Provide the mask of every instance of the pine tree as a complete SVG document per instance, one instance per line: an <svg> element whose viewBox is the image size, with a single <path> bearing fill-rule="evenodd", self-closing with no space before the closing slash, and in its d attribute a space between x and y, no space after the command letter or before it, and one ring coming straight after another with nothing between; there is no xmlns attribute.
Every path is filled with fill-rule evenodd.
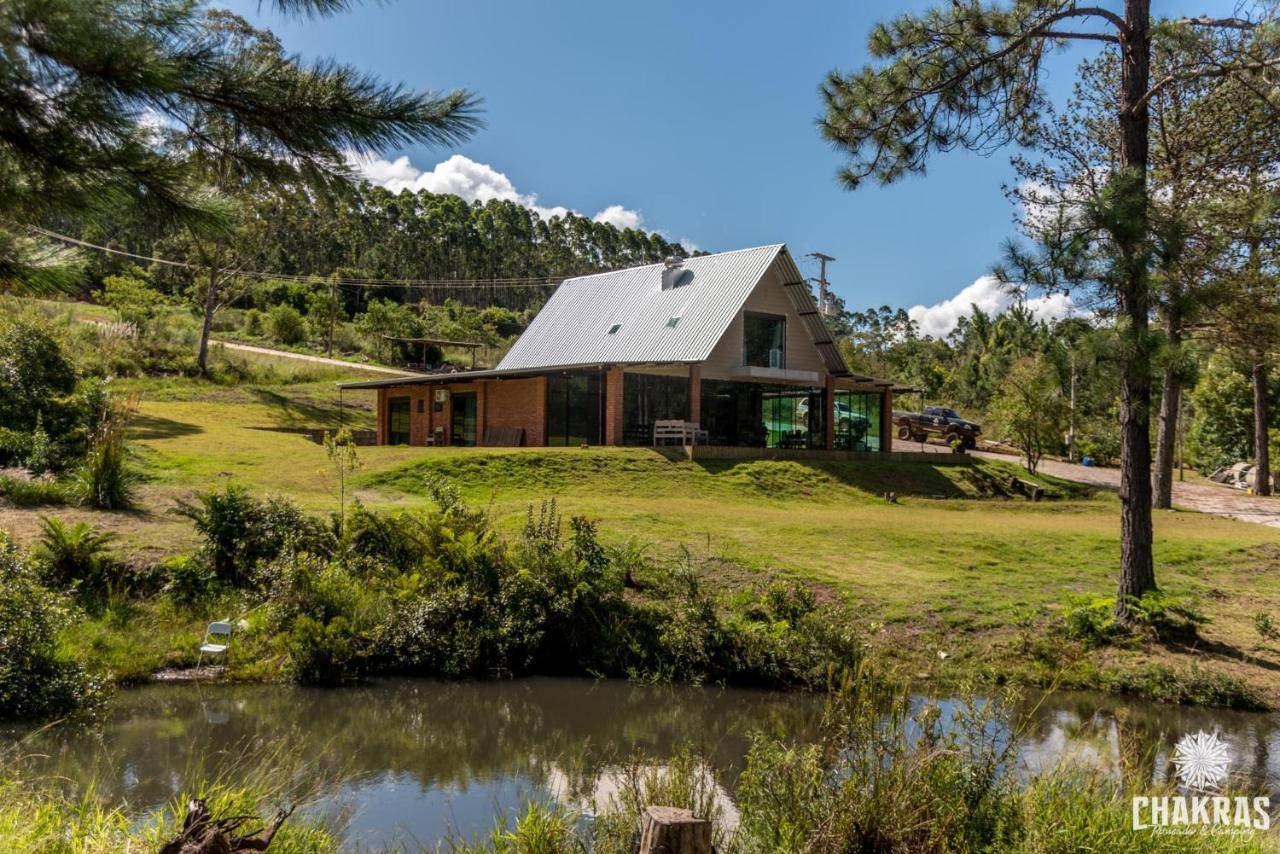
<svg viewBox="0 0 1280 854"><path fill-rule="evenodd" d="M953 0L921 14L907 14L874 28L868 47L878 63L851 73L832 72L821 89L827 108L820 125L825 136L850 158L839 177L846 187L855 188L869 177L885 184L924 170L933 153L960 148L988 152L1010 143L1034 145L1046 98L1043 88L1043 61L1049 52L1069 42L1091 41L1112 47L1119 72L1114 102L1117 161L1091 213L1108 238L1109 270L1101 282L1114 304L1122 341L1121 444L1121 562L1116 609L1119 620L1132 619L1129 602L1156 588L1152 550L1150 409L1152 397L1152 228L1148 182L1150 99L1183 81L1211 77L1268 75L1280 66L1273 28L1245 18L1194 18L1154 22L1148 0L1125 0L1122 13L1065 0L1015 0L1011 3ZM1153 83L1151 49L1156 26L1178 38L1205 45L1222 43L1199 37L1200 32L1228 31L1243 34L1224 50L1214 49Z"/></svg>

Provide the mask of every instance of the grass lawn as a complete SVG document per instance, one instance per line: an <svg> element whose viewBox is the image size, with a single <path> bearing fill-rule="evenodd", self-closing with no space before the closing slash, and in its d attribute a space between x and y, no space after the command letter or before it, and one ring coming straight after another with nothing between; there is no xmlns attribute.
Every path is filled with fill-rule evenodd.
<svg viewBox="0 0 1280 854"><path fill-rule="evenodd" d="M1209 619L1195 648L1146 643L1086 652L1046 640L1048 628L1076 596L1112 596L1118 555L1119 504L1114 496L1041 477L1053 498L1042 502L978 497L982 479L1022 471L1010 463L979 461L974 469L924 464L673 461L650 449L438 449L362 448L355 495L369 506L410 508L425 503L427 478L448 477L474 502L489 505L511 530L521 525L526 506L554 496L563 512L596 517L606 541L640 540L657 556L689 555L717 571L766 573L801 578L856 602L875 646L913 674L948 679L1020 680L1143 691L1164 677L1157 663L1197 678L1228 674L1246 681L1271 703L1280 705L1280 647L1261 642L1253 616L1262 611L1280 618L1280 549L1274 529L1192 513L1157 513L1157 577L1167 594L1192 597ZM143 562L195 546L188 522L168 512L178 499L235 481L261 493L283 493L313 512L336 508L335 481L323 448L285 429L336 426L339 400L332 374L285 373L272 384L225 386L181 380L147 380L121 384L141 396L132 443L147 478L137 511L111 514L71 509L22 510L0 507L0 525L25 542L34 537L41 512L89 520L120 535L119 548ZM372 393L347 392L342 417L353 427L370 427ZM895 505L880 497L890 489L901 498Z"/></svg>

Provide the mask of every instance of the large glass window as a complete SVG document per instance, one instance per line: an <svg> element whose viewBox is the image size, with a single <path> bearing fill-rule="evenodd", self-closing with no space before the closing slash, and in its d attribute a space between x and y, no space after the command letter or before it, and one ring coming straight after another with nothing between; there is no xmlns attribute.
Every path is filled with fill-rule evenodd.
<svg viewBox="0 0 1280 854"><path fill-rule="evenodd" d="M745 312L743 319L743 365L751 367L785 368L785 317L773 315Z"/></svg>
<svg viewBox="0 0 1280 854"><path fill-rule="evenodd" d="M842 450L865 451L879 451L881 447L881 394L876 392L837 391L835 398L835 447Z"/></svg>
<svg viewBox="0 0 1280 854"><path fill-rule="evenodd" d="M706 380L701 385L701 427L708 430L708 443L747 447L791 448L821 448L825 446L825 393L824 389L752 383Z"/></svg>
<svg viewBox="0 0 1280 854"><path fill-rule="evenodd" d="M585 374L574 374L549 377L547 385L547 444L554 446L570 446L584 444L602 444L603 406L603 376L598 373Z"/></svg>
<svg viewBox="0 0 1280 854"><path fill-rule="evenodd" d="M410 398L406 396L402 397L390 397L387 402L388 416L388 432L387 439L389 445L407 445L410 441Z"/></svg>
<svg viewBox="0 0 1280 854"><path fill-rule="evenodd" d="M624 377L624 443L634 445L648 445L652 443L654 422L658 420L689 420L689 379L685 377L627 373Z"/></svg>

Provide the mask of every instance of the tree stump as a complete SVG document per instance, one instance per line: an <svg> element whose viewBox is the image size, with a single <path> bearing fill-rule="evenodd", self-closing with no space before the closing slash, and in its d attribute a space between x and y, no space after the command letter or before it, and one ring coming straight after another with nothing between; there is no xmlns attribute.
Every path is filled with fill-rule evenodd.
<svg viewBox="0 0 1280 854"><path fill-rule="evenodd" d="M640 817L640 834L637 854L712 854L712 827L709 820L696 818L690 810L664 806L648 806Z"/></svg>

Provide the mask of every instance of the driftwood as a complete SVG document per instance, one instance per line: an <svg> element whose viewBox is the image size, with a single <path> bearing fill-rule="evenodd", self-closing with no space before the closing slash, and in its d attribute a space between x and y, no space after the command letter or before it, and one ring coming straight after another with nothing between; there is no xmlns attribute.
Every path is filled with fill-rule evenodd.
<svg viewBox="0 0 1280 854"><path fill-rule="evenodd" d="M293 812L292 807L287 810L279 810L267 826L251 834L235 835L246 822L258 820L256 816L235 816L215 819L204 801L194 798L188 802L182 831L179 835L161 847L160 854L242 854L265 851L280 828Z"/></svg>

